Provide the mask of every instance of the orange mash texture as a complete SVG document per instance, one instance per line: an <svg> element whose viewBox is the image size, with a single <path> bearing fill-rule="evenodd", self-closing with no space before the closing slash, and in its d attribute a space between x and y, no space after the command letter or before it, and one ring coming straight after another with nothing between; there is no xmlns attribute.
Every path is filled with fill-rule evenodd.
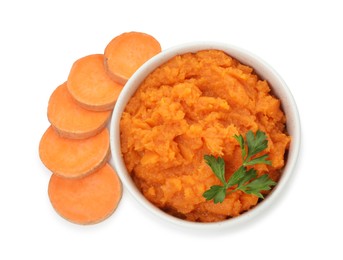
<svg viewBox="0 0 343 260"><path fill-rule="evenodd" d="M121 119L121 147L124 160L128 170L137 186L149 201L166 212L182 219L200 222L214 222L237 216L258 204L258 197L238 191L227 196L223 203L216 204L212 201L206 201L202 194L213 185L221 183L206 164L203 158L205 154L224 157L226 165L226 178L227 180L242 163L241 152L238 142L232 137L236 134L244 134L249 130L255 132L259 129L267 134L269 158L273 166L259 165L255 167L260 175L266 173L275 181L279 180L290 140L285 128L285 116L280 107L280 100L271 94L271 90L267 82L258 78L251 68L240 63L223 52L215 49L176 56L152 72L143 82L127 105Z"/></svg>

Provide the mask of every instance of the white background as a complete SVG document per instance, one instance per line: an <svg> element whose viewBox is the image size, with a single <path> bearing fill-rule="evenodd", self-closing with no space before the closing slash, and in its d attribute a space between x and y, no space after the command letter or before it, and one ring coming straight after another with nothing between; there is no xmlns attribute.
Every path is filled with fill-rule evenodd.
<svg viewBox="0 0 343 260"><path fill-rule="evenodd" d="M0 2L0 152L0 259L240 259L309 259L313 258L342 259L342 187L343 179L341 126L343 106L342 98L343 78L343 18L341 1L243 1L177 1L123 0L101 1L25 1L13 0ZM47 189L50 173L39 160L38 147L41 136L49 125L46 114L48 100L53 90L66 80L70 67L76 59L89 54L102 53L106 45L113 37L127 31L140 31L148 33L158 39L164 49L186 42L202 40L225 42L236 45L255 53L275 68L287 83L298 105L302 124L302 148L297 166L283 194L273 207L259 217L241 227L214 232L199 232L177 227L156 218L139 205L125 189L121 202L116 212L107 220L97 225L81 226L70 223L58 216L51 206L47 194Z"/></svg>

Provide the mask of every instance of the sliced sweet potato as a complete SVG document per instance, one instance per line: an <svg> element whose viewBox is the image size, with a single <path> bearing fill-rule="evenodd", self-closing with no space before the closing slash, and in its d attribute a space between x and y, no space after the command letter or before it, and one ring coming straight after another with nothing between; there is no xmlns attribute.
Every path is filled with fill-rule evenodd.
<svg viewBox="0 0 343 260"><path fill-rule="evenodd" d="M81 139L88 138L97 134L104 129L110 117L112 112L111 110L98 112L87 110L79 106L73 99L68 91L66 82L55 89L50 98L48 106L48 120L57 132L63 137L75 139Z"/></svg>
<svg viewBox="0 0 343 260"><path fill-rule="evenodd" d="M81 178L72 179L62 177L56 174L52 174L49 184L48 191L49 197L53 207L61 216L71 222L79 224L94 224L103 221L114 212L121 198L122 192L122 185L115 171L109 164L104 164L106 165L93 173Z"/></svg>
<svg viewBox="0 0 343 260"><path fill-rule="evenodd" d="M86 56L75 61L70 71L67 82L68 89L71 95L79 105L87 109L98 111L103 111L113 109L116 101L124 85L119 84L111 79L105 69L104 62L104 54L94 54Z"/></svg>
<svg viewBox="0 0 343 260"><path fill-rule="evenodd" d="M111 77L117 82L124 85L131 76L141 65L161 51L161 47L159 42L155 38L148 34L140 32L126 32L116 37L110 41L106 47L104 52L105 58L105 65L108 72Z"/></svg>
<svg viewBox="0 0 343 260"><path fill-rule="evenodd" d="M43 135L40 141L39 148L39 156L44 165L55 174L68 178L76 178L84 176L93 172L103 166L107 162L110 153L109 142L109 132L107 128L105 128L98 134L92 137L85 139L71 139L62 137L50 126Z"/></svg>

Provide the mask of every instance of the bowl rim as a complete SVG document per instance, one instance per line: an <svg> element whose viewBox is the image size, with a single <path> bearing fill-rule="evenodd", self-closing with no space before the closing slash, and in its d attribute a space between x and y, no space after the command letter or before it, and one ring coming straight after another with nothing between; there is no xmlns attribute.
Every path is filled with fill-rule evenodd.
<svg viewBox="0 0 343 260"><path fill-rule="evenodd" d="M301 134L299 113L294 98L285 82L281 77L271 66L258 56L242 48L226 43L205 41L207 42L193 42L180 44L165 50L153 57L141 66L131 77L126 84L119 96L113 111L110 123L110 141L111 157L110 162L114 167L124 186L135 199L149 211L158 217L179 226L195 229L219 229L236 226L254 218L269 207L277 198L286 185L295 168L299 153ZM166 213L149 202L137 188L128 173L121 153L120 142L120 129L119 124L121 116L127 103L142 81L155 69L173 57L177 55L209 49L221 50L235 58L241 63L252 67L257 74L262 78L267 80L274 94L281 99L282 108L286 116L286 124L287 130L292 138L288 153L288 157L281 178L270 194L262 201L258 203L255 207L240 215L220 222L208 223L193 222L177 218Z"/></svg>

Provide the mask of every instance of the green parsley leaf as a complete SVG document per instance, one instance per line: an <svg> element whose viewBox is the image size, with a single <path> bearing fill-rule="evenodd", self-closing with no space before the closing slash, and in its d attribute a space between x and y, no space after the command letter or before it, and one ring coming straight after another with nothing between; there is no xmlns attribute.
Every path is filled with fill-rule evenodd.
<svg viewBox="0 0 343 260"><path fill-rule="evenodd" d="M210 155L205 155L204 157L205 161L211 168L214 173L220 181L224 184L226 183L225 178L225 163L223 159L224 158L215 158L214 156Z"/></svg>
<svg viewBox="0 0 343 260"><path fill-rule="evenodd" d="M246 149L244 139L242 135L234 135L234 137L238 142L242 151L242 159L244 160L246 156Z"/></svg>
<svg viewBox="0 0 343 260"><path fill-rule="evenodd" d="M245 185L245 184L253 179L255 179L257 177L257 173L255 169L251 168L250 170L246 171L245 170L245 172L242 176L239 182L238 181L238 185L237 189L241 189L241 187ZM244 169L246 170L246 168Z"/></svg>
<svg viewBox="0 0 343 260"><path fill-rule="evenodd" d="M246 135L247 142L248 148L248 154L247 159L249 159L253 156L262 151L268 147L268 141L267 141L265 133L259 130L255 133L257 134L255 136L252 131L248 131Z"/></svg>
<svg viewBox="0 0 343 260"><path fill-rule="evenodd" d="M227 183L227 187L230 187L238 184L243 181L244 181L243 179L245 175L246 171L245 167L241 166L238 170L234 172L234 173L228 181Z"/></svg>
<svg viewBox="0 0 343 260"><path fill-rule="evenodd" d="M271 165L271 161L267 160L266 160L268 156L267 154L262 156L261 156L253 159L248 162L244 163L245 166L248 166L258 164L264 164Z"/></svg>
<svg viewBox="0 0 343 260"><path fill-rule="evenodd" d="M211 187L209 190L205 191L203 195L206 199L206 200L210 200L213 199L215 204L224 200L226 195L226 191L225 187L217 185L213 185L215 186L211 186Z"/></svg>
<svg viewBox="0 0 343 260"><path fill-rule="evenodd" d="M243 191L248 194L253 194L263 199L264 198L260 191L265 190L270 190L272 185L273 186L277 184L272 180L271 180L267 174L265 174L261 176L249 183L245 186Z"/></svg>
<svg viewBox="0 0 343 260"><path fill-rule="evenodd" d="M260 198L264 198L260 191L269 190L277 184L266 174L257 178L257 171L253 168L247 169L247 166L250 166L258 164L264 164L271 165L271 161L267 160L268 155L266 154L258 157L252 158L253 157L264 150L268 147L268 141L265 133L258 130L255 135L252 131L248 131L246 135L246 142L242 135L235 135L234 137L240 145L243 163L232 175L228 181L225 180L225 161L220 157L217 158L211 155L204 155L205 162L209 165L213 172L221 182L224 185L214 185L202 194L208 201L213 199L214 203L223 202L227 194L240 190L248 194L252 194Z"/></svg>

